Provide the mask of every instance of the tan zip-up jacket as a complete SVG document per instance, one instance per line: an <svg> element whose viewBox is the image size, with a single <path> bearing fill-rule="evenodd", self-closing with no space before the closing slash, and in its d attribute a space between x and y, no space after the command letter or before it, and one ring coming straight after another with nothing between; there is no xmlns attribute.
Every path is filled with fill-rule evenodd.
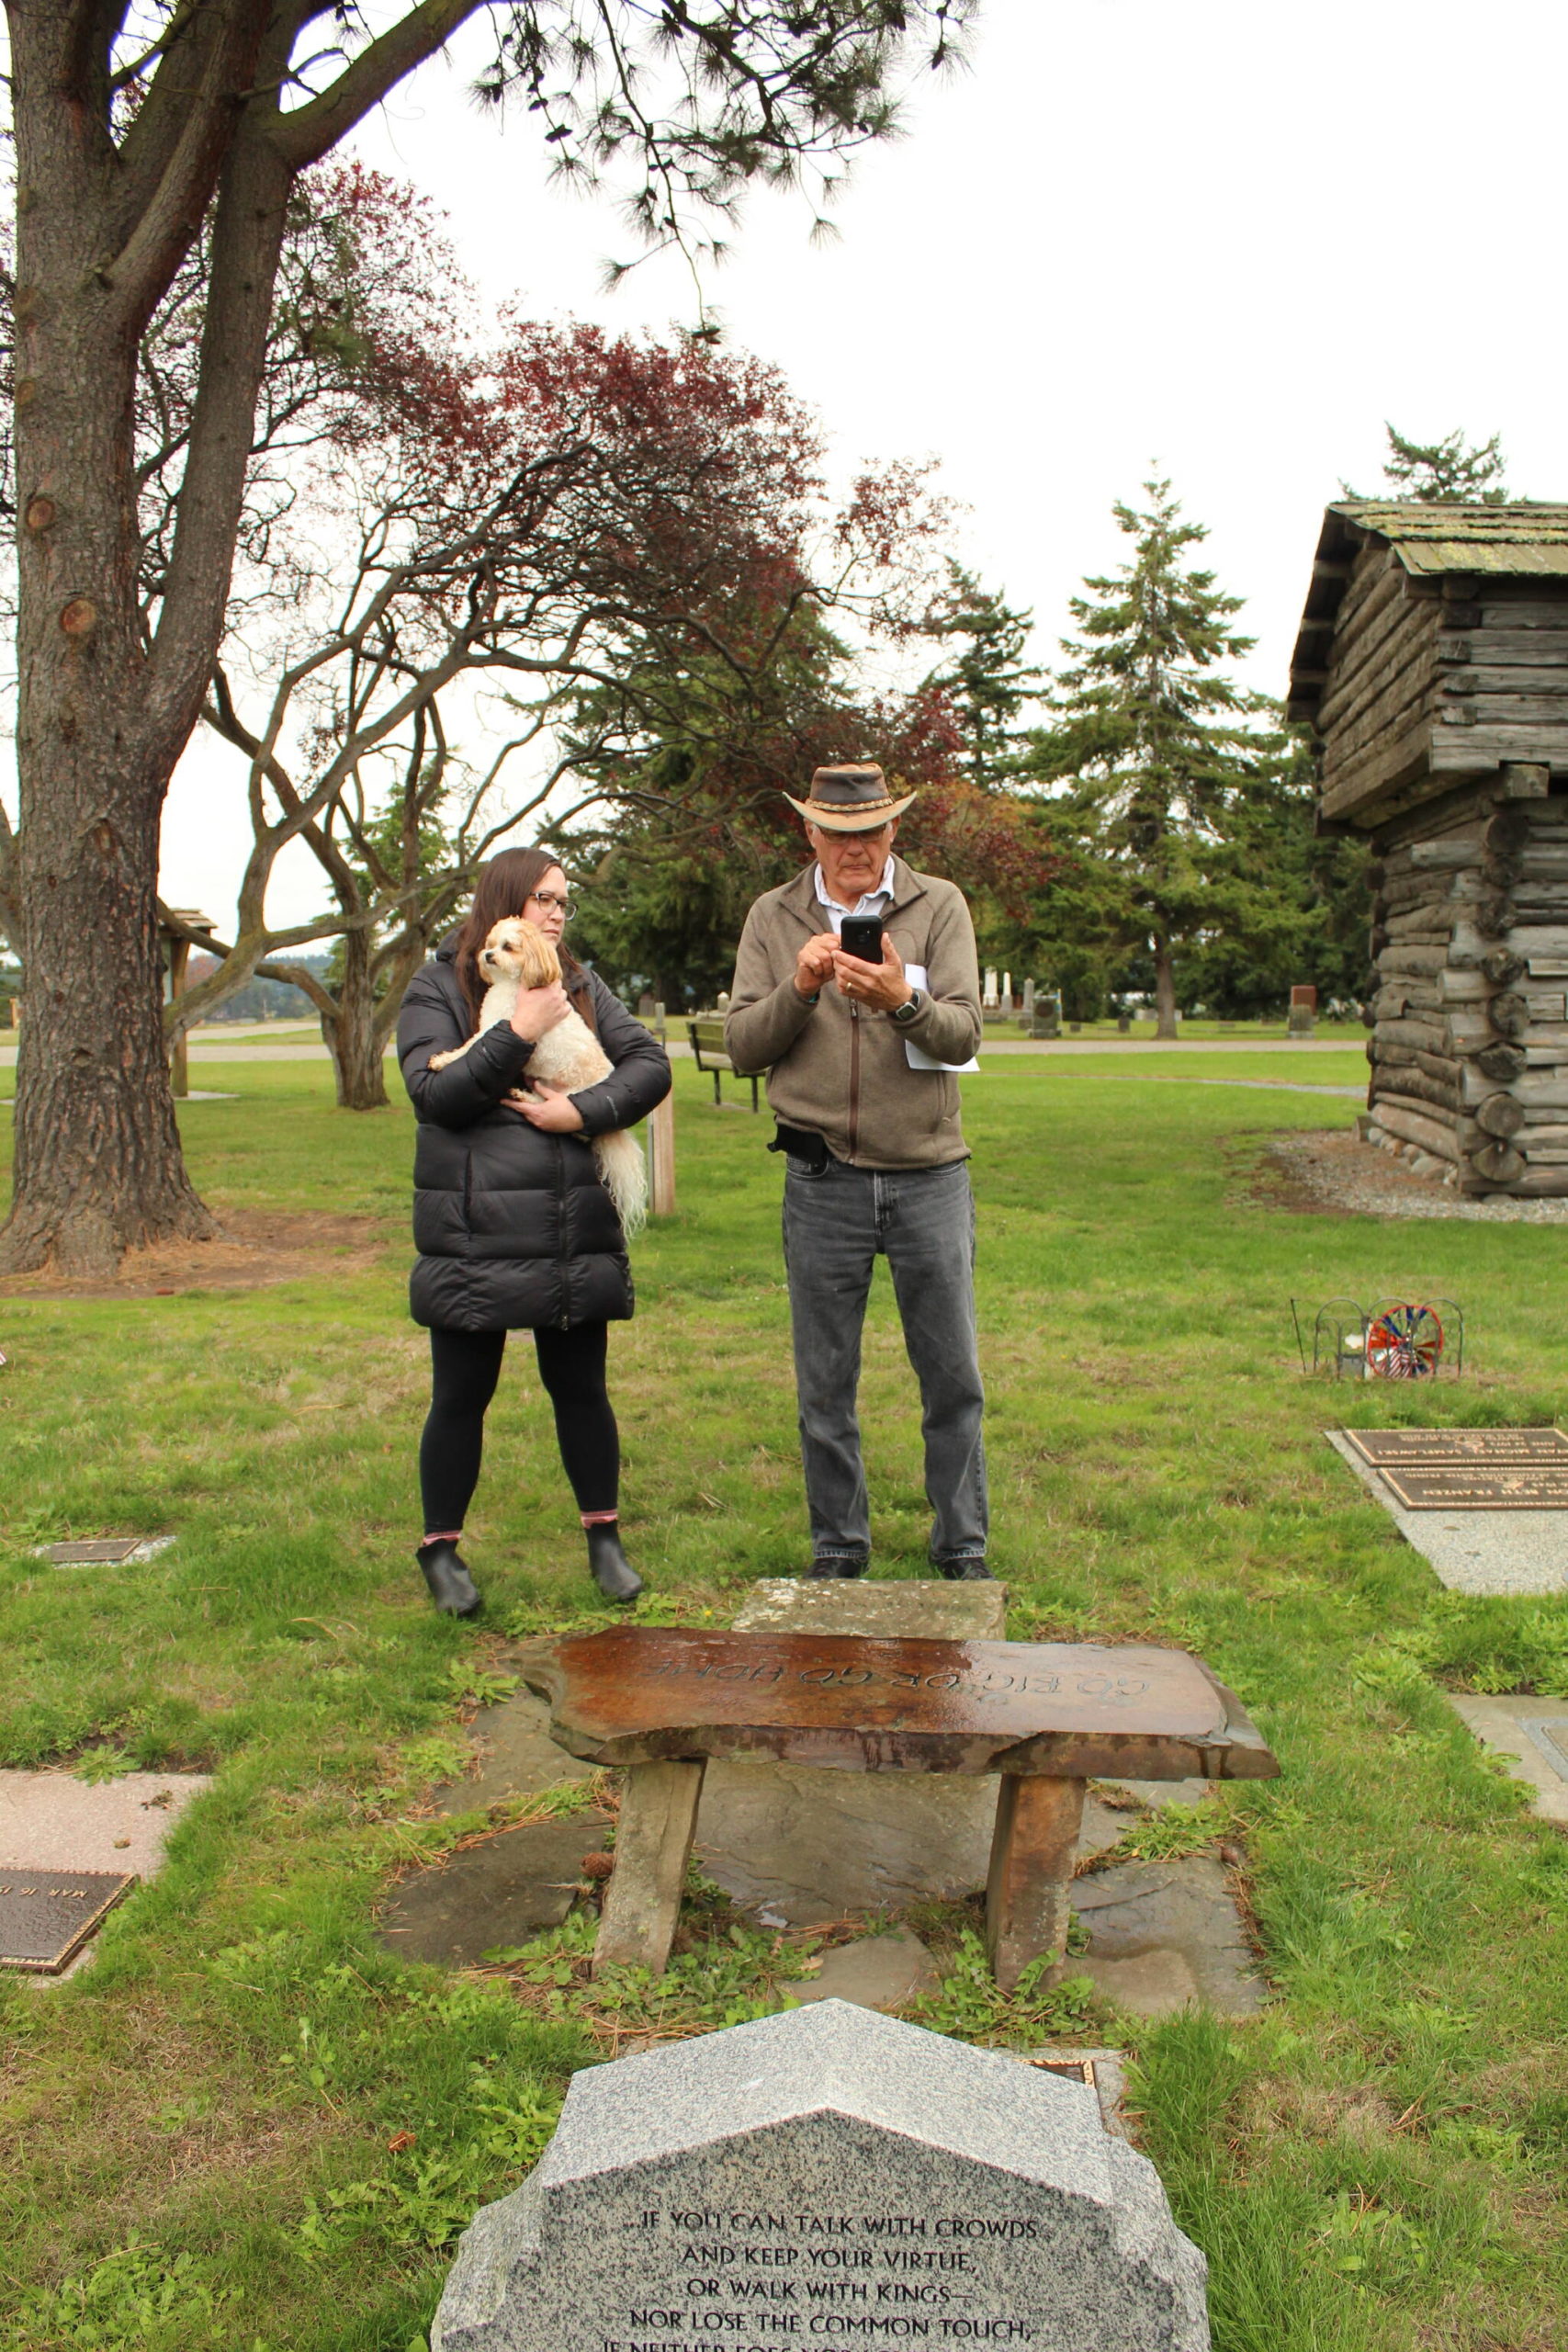
<svg viewBox="0 0 1568 2352"><path fill-rule="evenodd" d="M962 892L946 880L915 871L895 856L893 899L883 917L884 926L905 964L922 966L927 975L920 1012L907 1025L850 1002L829 982L813 1006L793 986L799 949L830 926L814 890L815 864L752 904L740 942L726 1025L726 1046L736 1070L745 1074L767 1072L768 1102L780 1122L820 1134L836 1158L861 1167L893 1169L942 1165L965 1158L957 1079L949 1072L912 1070L904 1053L907 1040L938 1061L961 1063L976 1053L981 1035L979 981L972 922Z"/></svg>

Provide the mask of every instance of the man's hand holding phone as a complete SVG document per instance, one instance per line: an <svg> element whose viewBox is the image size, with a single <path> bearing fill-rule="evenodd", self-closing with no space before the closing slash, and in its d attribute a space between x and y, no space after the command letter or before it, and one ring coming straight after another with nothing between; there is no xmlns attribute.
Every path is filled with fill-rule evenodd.
<svg viewBox="0 0 1568 2352"><path fill-rule="evenodd" d="M841 993L852 1002L861 1003L873 1010L888 1012L908 1002L914 992L905 976L902 961L889 936L882 933L880 963L870 962L845 951L837 942L833 960L833 978ZM845 931L851 926L846 919Z"/></svg>

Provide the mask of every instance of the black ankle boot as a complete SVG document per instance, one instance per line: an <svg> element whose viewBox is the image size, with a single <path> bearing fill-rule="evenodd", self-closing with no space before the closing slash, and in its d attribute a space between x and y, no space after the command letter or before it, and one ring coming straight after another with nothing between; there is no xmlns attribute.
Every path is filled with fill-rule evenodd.
<svg viewBox="0 0 1568 2352"><path fill-rule="evenodd" d="M483 1601L453 1540L443 1538L420 1544L416 1556L437 1610L460 1618L470 1618L480 1612Z"/></svg>
<svg viewBox="0 0 1568 2352"><path fill-rule="evenodd" d="M590 1569L595 1582L605 1598L619 1602L631 1602L643 1590L643 1583L627 1560L621 1544L617 1521L603 1521L589 1526L586 1531Z"/></svg>

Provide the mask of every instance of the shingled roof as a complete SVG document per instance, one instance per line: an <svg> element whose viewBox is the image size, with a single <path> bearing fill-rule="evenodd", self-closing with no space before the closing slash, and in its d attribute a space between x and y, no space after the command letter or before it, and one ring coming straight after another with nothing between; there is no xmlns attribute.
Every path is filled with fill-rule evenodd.
<svg viewBox="0 0 1568 2352"><path fill-rule="evenodd" d="M1292 666L1287 711L1292 718L1312 718L1339 606L1357 557L1369 543L1381 541L1413 579L1433 582L1445 574L1501 578L1568 577L1568 505L1520 503L1496 506L1346 499L1326 508Z"/></svg>

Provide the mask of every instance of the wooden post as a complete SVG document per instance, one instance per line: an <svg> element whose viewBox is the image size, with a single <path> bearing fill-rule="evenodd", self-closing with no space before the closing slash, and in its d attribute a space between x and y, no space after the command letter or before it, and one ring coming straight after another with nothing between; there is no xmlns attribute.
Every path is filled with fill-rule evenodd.
<svg viewBox="0 0 1568 2352"><path fill-rule="evenodd" d="M640 1965L661 1976L668 1964L694 1838L705 1770L704 1761L674 1761L636 1765L626 1774L616 1835L614 1872L608 1883L592 1965L595 1977L610 1965Z"/></svg>
<svg viewBox="0 0 1568 2352"><path fill-rule="evenodd" d="M674 1107L672 1092L655 1108L649 1119L650 1177L649 1197L651 1215L660 1216L674 1215L676 1204Z"/></svg>
<svg viewBox="0 0 1568 2352"><path fill-rule="evenodd" d="M189 938L164 928L160 933L166 943L169 998L172 1005L184 991L191 944ZM171 1091L177 1100L188 1095L188 1074L186 1034L182 1031L171 1052ZM213 920L195 909L177 909L170 910L176 921L199 933L210 933Z"/></svg>
<svg viewBox="0 0 1568 2352"><path fill-rule="evenodd" d="M173 1004L184 991L190 948L188 940L172 935L169 941L169 1000ZM177 1100L188 1097L188 1069L186 1033L182 1030L178 1035L171 1057L171 1091Z"/></svg>
<svg viewBox="0 0 1568 2352"><path fill-rule="evenodd" d="M1000 1989L1010 1992L1030 1962L1051 1951L1065 1958L1068 1926L1069 1891L1080 1833L1085 1781L1003 1773L1000 1780L987 1886L987 1940L994 1975Z"/></svg>

